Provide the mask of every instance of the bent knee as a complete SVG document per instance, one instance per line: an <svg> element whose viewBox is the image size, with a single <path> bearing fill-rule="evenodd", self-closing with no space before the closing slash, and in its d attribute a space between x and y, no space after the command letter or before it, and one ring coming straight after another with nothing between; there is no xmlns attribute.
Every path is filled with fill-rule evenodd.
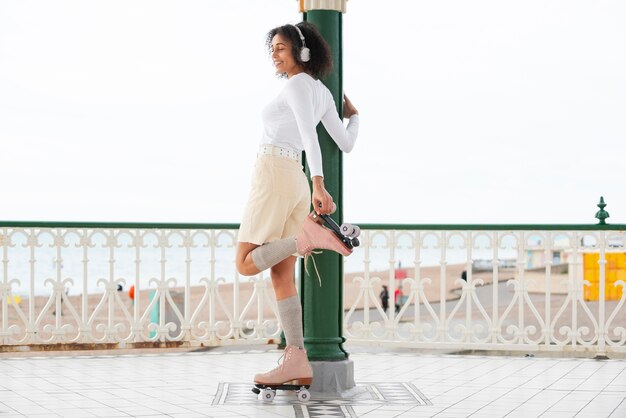
<svg viewBox="0 0 626 418"><path fill-rule="evenodd" d="M257 274L261 271L251 262L241 261L238 260L236 263L236 268L239 274L241 275L248 276L252 276Z"/></svg>

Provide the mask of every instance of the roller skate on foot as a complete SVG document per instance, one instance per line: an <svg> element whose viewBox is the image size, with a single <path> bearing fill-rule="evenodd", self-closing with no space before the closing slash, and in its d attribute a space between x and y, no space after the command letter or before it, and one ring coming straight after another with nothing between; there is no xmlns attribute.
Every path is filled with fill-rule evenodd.
<svg viewBox="0 0 626 418"><path fill-rule="evenodd" d="M351 250L355 247L359 247L360 243L358 236L360 236L360 229L357 225L353 225L348 223L343 223L339 226L329 215L323 214L321 215L314 212L310 216L319 223L325 226L332 231L335 235L347 248Z"/></svg>
<svg viewBox="0 0 626 418"><path fill-rule="evenodd" d="M306 350L293 346L287 346L283 358L282 363L274 369L266 373L255 375L254 379L255 387L251 390L257 395L261 394L263 401L270 402L274 399L277 390L283 390L296 391L299 401L307 401L311 398L308 390L312 382L313 375L312 370L307 357Z"/></svg>
<svg viewBox="0 0 626 418"><path fill-rule="evenodd" d="M306 217L301 230L296 237L296 243L297 253L302 256L308 256L315 250L332 250L344 256L349 256L352 252L351 248L348 248L330 229L323 226L318 220L319 215L314 212Z"/></svg>
<svg viewBox="0 0 626 418"><path fill-rule="evenodd" d="M328 215L320 215L313 210L305 220L303 227L297 238L297 250L300 255L310 255L313 250L318 249L325 249L332 250L346 256L351 254L353 248L360 245L358 238L360 234L360 228L355 225L344 223L340 226ZM333 213L337 207L333 205Z"/></svg>

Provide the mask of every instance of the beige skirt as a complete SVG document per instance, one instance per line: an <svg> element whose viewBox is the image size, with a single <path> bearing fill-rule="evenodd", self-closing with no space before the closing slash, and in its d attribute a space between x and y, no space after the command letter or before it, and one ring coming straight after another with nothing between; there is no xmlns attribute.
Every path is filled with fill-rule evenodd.
<svg viewBox="0 0 626 418"><path fill-rule="evenodd" d="M294 159L271 155L258 155L251 184L250 193L238 234L238 241L251 243L259 245L279 239L297 235L310 210L311 204L311 193L309 183L303 171L302 165Z"/></svg>

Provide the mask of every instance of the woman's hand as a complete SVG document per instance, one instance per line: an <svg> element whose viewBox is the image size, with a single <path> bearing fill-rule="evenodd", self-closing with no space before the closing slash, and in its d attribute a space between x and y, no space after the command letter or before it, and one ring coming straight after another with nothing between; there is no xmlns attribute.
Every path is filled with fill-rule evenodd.
<svg viewBox="0 0 626 418"><path fill-rule="evenodd" d="M358 111L344 93L344 101L343 108L344 110L343 114L344 118L349 118L353 115L358 115Z"/></svg>
<svg viewBox="0 0 626 418"><path fill-rule="evenodd" d="M335 205L332 197L325 188L323 181L323 177L319 176L314 176L312 179L313 188L312 193L312 202L314 210L319 214L332 214L335 210Z"/></svg>

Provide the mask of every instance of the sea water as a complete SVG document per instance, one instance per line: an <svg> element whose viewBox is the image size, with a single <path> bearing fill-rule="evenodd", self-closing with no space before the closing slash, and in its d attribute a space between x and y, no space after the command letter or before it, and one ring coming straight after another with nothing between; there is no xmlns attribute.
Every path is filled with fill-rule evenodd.
<svg viewBox="0 0 626 418"><path fill-rule="evenodd" d="M227 283L250 281L250 277L238 276L235 266L235 250L234 246L188 248L173 245L169 248L160 248L150 245L139 249L125 245L114 248L98 245L88 248L69 245L60 249L46 244L33 249L19 245L8 248L6 268L0 268L0 283L17 279L10 289L13 294L27 296L32 284L35 295L50 295L54 281L64 282L63 287L69 295L82 294L84 288L90 293L103 293L107 283L112 281L127 289L139 278L141 289L156 288L159 281L171 279L169 287L184 287L187 281L192 286L202 285L204 280L218 280ZM373 246L369 250L369 258L366 263L364 249L357 247L351 256L345 258L344 273L363 272L367 263L370 272L386 271L392 268L406 268L410 278L417 261L414 247L401 246L392 253L384 245ZM441 250L437 248L423 248L419 254L419 267L438 266L442 264ZM466 264L468 260L467 251L461 248L446 249L445 264ZM472 260L486 260L488 264L492 255L492 250L475 250L472 254ZM515 257L514 251L501 252L500 257Z"/></svg>

